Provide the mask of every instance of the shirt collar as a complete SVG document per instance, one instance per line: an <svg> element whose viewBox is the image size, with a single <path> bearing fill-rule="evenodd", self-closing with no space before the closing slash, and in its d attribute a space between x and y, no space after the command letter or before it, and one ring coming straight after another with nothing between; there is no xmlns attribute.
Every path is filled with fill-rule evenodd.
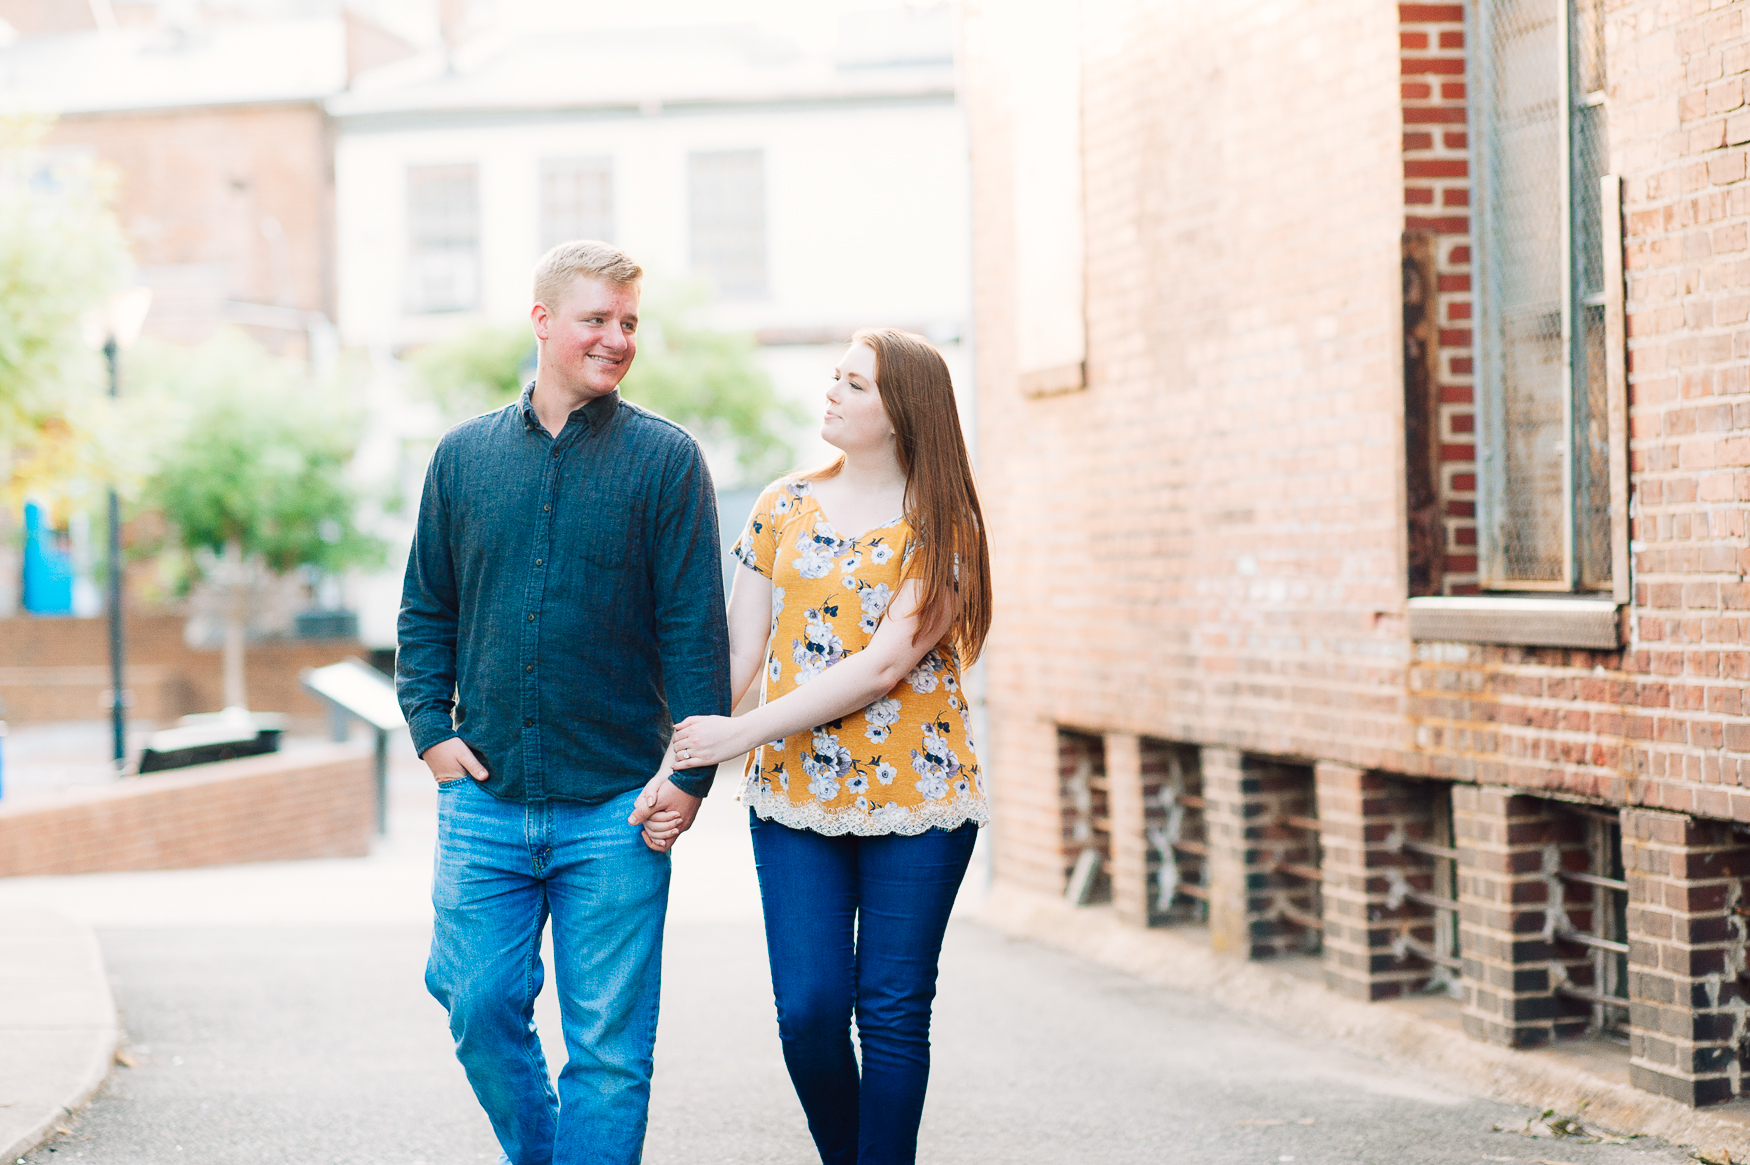
<svg viewBox="0 0 1750 1165"><path fill-rule="evenodd" d="M621 399L619 392L615 390L591 400L571 413L567 423L581 415L592 432L601 429L616 412ZM532 393L536 383L532 379L524 388L521 395L519 405L527 429L531 430L540 426L540 422L535 413L532 404Z"/></svg>

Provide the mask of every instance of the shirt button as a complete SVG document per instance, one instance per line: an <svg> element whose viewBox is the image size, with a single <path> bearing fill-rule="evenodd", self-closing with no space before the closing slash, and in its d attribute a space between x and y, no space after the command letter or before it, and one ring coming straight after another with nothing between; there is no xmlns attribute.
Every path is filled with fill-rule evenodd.
<svg viewBox="0 0 1750 1165"><path fill-rule="evenodd" d="M524 727L532 727L534 724L534 720L531 718L526 718L524 721Z"/></svg>
<svg viewBox="0 0 1750 1165"><path fill-rule="evenodd" d="M544 504L542 508L544 512L550 512L551 508L551 504Z"/></svg>
<svg viewBox="0 0 1750 1165"><path fill-rule="evenodd" d="M533 664L525 664L525 673L531 673L534 669Z"/></svg>
<svg viewBox="0 0 1750 1165"><path fill-rule="evenodd" d="M527 613L527 621L531 623L535 621L536 616L533 612Z"/></svg>
<svg viewBox="0 0 1750 1165"><path fill-rule="evenodd" d="M544 565L544 560L540 558L535 559L535 565L539 567Z"/></svg>
<svg viewBox="0 0 1750 1165"><path fill-rule="evenodd" d="M557 447L551 451L551 456L556 458L560 456L561 451Z"/></svg>

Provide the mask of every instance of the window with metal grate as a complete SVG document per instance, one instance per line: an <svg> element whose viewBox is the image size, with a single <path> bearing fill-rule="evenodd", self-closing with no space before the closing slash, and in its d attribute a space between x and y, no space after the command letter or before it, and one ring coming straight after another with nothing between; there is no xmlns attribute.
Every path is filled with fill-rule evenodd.
<svg viewBox="0 0 1750 1165"><path fill-rule="evenodd" d="M1111 825L1104 743L1100 735L1063 729L1058 732L1059 777L1065 888L1066 899L1077 906L1110 901Z"/></svg>
<svg viewBox="0 0 1750 1165"><path fill-rule="evenodd" d="M1485 589L1519 591L1616 591L1617 576L1626 571L1626 441L1621 363L1622 309L1620 184L1608 169L1604 0L1481 0L1472 8L1475 81L1470 90L1476 202L1479 571Z"/></svg>
<svg viewBox="0 0 1750 1165"><path fill-rule="evenodd" d="M1206 921L1208 916L1209 858L1199 751L1196 747L1143 737L1140 744L1146 838L1148 842L1149 918L1151 925Z"/></svg>

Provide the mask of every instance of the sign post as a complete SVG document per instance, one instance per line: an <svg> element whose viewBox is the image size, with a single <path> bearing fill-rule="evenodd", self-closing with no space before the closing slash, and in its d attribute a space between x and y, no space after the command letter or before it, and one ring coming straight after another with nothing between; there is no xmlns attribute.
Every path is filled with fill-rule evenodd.
<svg viewBox="0 0 1750 1165"><path fill-rule="evenodd" d="M301 678L305 688L325 701L330 709L333 740L345 741L352 718L361 720L375 731L375 769L378 833L385 834L387 826L387 752L388 732L406 726L392 683L377 670L358 660L348 660L335 664L305 671Z"/></svg>

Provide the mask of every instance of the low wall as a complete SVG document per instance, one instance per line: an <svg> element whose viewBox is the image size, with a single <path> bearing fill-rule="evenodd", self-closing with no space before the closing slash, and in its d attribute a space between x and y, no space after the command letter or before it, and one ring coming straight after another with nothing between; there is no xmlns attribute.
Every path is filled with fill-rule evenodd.
<svg viewBox="0 0 1750 1165"><path fill-rule="evenodd" d="M115 785L70 794L64 802L9 807L0 801L0 877L182 868L259 861L362 856L368 852L376 821L373 753L368 745L337 744L224 762L127 779Z"/></svg>
<svg viewBox="0 0 1750 1165"><path fill-rule="evenodd" d="M20 616L0 619L0 718L15 724L101 719L107 715L106 695L110 686L107 621L102 618ZM222 706L222 658L219 649L197 649L185 645L181 615L138 615L127 619L126 684L133 700L130 717L141 722L165 723L187 713L218 711ZM365 648L353 639L266 639L249 642L245 657L248 700L254 710L283 712L315 725L327 714L324 705L300 687L301 671L362 655Z"/></svg>

